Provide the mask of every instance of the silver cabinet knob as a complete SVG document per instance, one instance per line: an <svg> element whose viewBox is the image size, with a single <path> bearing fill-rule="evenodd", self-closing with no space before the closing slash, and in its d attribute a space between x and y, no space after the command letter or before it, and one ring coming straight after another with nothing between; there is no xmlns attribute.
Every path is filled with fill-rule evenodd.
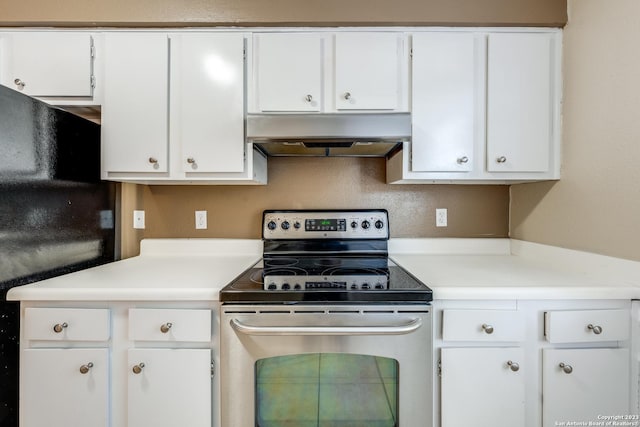
<svg viewBox="0 0 640 427"><path fill-rule="evenodd" d="M14 81L14 83L20 90L24 89L25 85L26 85L25 82L18 78L17 77Z"/></svg>
<svg viewBox="0 0 640 427"><path fill-rule="evenodd" d="M563 371L563 372L567 374L571 374L573 370L572 366L569 365L562 362L559 365L559 366Z"/></svg>
<svg viewBox="0 0 640 427"><path fill-rule="evenodd" d="M168 333L172 327L172 323L169 322L162 325L161 324L160 331L163 333Z"/></svg>
<svg viewBox="0 0 640 427"><path fill-rule="evenodd" d="M491 334L494 332L494 328L492 325L484 324L482 325L482 329L485 333L490 334Z"/></svg>
<svg viewBox="0 0 640 427"><path fill-rule="evenodd" d="M158 162L158 160L157 159L153 157L149 157L148 162L152 164L157 164Z"/></svg>
<svg viewBox="0 0 640 427"><path fill-rule="evenodd" d="M511 371L515 372L519 371L519 364L510 360L506 362L508 363L507 364L511 370Z"/></svg>
<svg viewBox="0 0 640 427"><path fill-rule="evenodd" d="M80 373L83 374L87 374L94 365L92 362L90 362L86 364L81 366L79 369Z"/></svg>
<svg viewBox="0 0 640 427"><path fill-rule="evenodd" d="M305 96L305 101L308 102L312 102L313 98L312 95L309 94Z"/></svg>
<svg viewBox="0 0 640 427"><path fill-rule="evenodd" d="M501 156L496 159L497 164L498 163L505 163L507 159L505 156Z"/></svg>
<svg viewBox="0 0 640 427"><path fill-rule="evenodd" d="M596 325L591 324L587 325L587 328L593 332L594 334L598 335L602 333L603 329L602 327L597 325Z"/></svg>
<svg viewBox="0 0 640 427"><path fill-rule="evenodd" d="M135 374L140 374L145 366L145 364L141 362L141 363L138 364L133 366L132 371Z"/></svg>
<svg viewBox="0 0 640 427"><path fill-rule="evenodd" d="M65 321L64 323L57 324L53 326L53 331L56 333L60 333L69 326L68 325Z"/></svg>
<svg viewBox="0 0 640 427"><path fill-rule="evenodd" d="M467 156L465 156L458 158L457 161L458 164L464 164L468 163L469 160Z"/></svg>
<svg viewBox="0 0 640 427"><path fill-rule="evenodd" d="M350 92L345 92L344 97L345 100L347 100L351 99L352 96Z"/></svg>
<svg viewBox="0 0 640 427"><path fill-rule="evenodd" d="M189 158L187 158L187 163L192 164L196 163L195 162L195 159L191 157Z"/></svg>

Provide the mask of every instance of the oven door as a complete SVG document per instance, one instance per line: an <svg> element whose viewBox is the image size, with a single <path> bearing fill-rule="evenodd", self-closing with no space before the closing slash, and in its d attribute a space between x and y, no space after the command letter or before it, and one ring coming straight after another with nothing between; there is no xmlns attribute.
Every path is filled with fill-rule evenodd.
<svg viewBox="0 0 640 427"><path fill-rule="evenodd" d="M430 305L382 306L375 305L337 306L268 306L224 305L222 309L221 342L222 425L238 427L397 427L432 426L432 334L431 309Z"/></svg>

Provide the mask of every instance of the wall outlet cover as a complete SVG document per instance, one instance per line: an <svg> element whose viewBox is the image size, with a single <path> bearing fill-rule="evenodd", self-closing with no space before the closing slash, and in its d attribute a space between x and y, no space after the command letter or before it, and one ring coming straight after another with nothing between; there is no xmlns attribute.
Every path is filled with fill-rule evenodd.
<svg viewBox="0 0 640 427"><path fill-rule="evenodd" d="M134 210L133 213L133 228L136 229L144 229L145 227L145 211L143 210Z"/></svg>

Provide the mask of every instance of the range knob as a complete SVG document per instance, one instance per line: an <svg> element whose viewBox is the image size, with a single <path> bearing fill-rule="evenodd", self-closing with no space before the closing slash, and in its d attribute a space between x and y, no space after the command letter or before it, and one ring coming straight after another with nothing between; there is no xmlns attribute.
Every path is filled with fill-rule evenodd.
<svg viewBox="0 0 640 427"><path fill-rule="evenodd" d="M282 283L281 289L284 290L288 290L290 289L290 285L288 283L284 283L283 285Z"/></svg>
<svg viewBox="0 0 640 427"><path fill-rule="evenodd" d="M288 230L290 228L290 224L289 222L285 220L286 221L282 222L281 227L283 230Z"/></svg>
<svg viewBox="0 0 640 427"><path fill-rule="evenodd" d="M294 227L295 229L299 229L301 227L301 223L299 221L295 221L297 222L294 222Z"/></svg>
<svg viewBox="0 0 640 427"><path fill-rule="evenodd" d="M384 225L383 221L379 220L378 219L375 223L375 228L377 229L381 229L385 226Z"/></svg>
<svg viewBox="0 0 640 427"><path fill-rule="evenodd" d="M358 225L357 221L352 221L350 225L352 229L356 229L358 226Z"/></svg>
<svg viewBox="0 0 640 427"><path fill-rule="evenodd" d="M273 282L268 285L268 290L275 290L277 289L277 285Z"/></svg>
<svg viewBox="0 0 640 427"><path fill-rule="evenodd" d="M275 230L277 227L277 225L275 221L271 220L267 225L268 229L271 230Z"/></svg>
<svg viewBox="0 0 640 427"><path fill-rule="evenodd" d="M368 229L370 226L370 222L368 220L364 220L363 222L362 220L361 227L364 229Z"/></svg>

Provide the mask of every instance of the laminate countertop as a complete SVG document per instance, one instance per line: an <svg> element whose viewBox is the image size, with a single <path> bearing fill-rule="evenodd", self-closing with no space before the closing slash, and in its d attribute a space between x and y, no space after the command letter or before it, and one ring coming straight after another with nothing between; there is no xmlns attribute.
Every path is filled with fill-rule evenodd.
<svg viewBox="0 0 640 427"><path fill-rule="evenodd" d="M640 262L626 260L510 239L390 239L389 244L390 257L433 290L434 300L521 299L640 299ZM42 301L218 301L220 289L261 259L262 251L262 240L242 239L146 239L141 242L141 252L139 256L11 289L7 296L7 300Z"/></svg>

